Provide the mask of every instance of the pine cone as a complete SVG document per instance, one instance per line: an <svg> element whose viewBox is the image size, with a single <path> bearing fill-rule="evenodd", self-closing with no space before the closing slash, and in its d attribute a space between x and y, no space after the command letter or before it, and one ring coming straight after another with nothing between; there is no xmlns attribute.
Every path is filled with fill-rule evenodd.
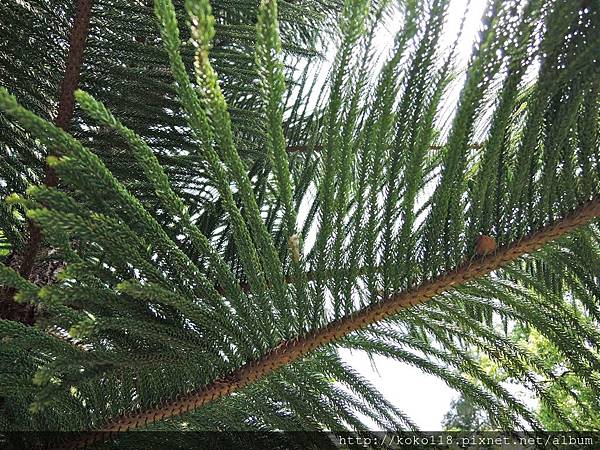
<svg viewBox="0 0 600 450"><path fill-rule="evenodd" d="M495 251L497 246L496 241L493 237L487 235L483 235L478 238L475 249L477 255L484 256Z"/></svg>

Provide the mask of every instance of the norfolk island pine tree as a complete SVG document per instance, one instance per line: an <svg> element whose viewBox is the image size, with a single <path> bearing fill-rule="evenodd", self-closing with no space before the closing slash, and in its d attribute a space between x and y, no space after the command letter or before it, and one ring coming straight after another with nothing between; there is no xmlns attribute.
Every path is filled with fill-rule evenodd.
<svg viewBox="0 0 600 450"><path fill-rule="evenodd" d="M461 88L459 102L447 127L440 120L449 107L446 92L456 81L453 47L441 41L447 0L387 2L213 2L97 2L4 2L1 56L2 186L6 199L0 208L3 251L0 334L2 430L89 430L69 446L85 446L107 436L99 431L152 430L368 430L364 417L387 430L415 429L409 417L337 355L341 347L391 357L439 377L488 413L500 429L542 429L534 414L481 367L468 350L475 348L528 385L565 430L579 427L557 399L571 398L583 414L598 408L597 400L582 402L570 385L504 332L513 323L534 328L555 346L565 362L591 391L599 392L598 298L600 187L598 30L600 11L591 1L490 1ZM392 52L376 74L372 41L383 20L391 13L400 18ZM318 49L330 39L338 46L326 89L317 87ZM480 236L492 237L497 248L476 252Z"/></svg>

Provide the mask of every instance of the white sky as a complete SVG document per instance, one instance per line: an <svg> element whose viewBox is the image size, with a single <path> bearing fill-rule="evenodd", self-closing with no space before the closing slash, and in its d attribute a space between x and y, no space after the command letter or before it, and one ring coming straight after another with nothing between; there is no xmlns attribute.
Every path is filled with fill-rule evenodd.
<svg viewBox="0 0 600 450"><path fill-rule="evenodd" d="M447 386L444 382L413 367L384 357L374 357L377 371L372 368L371 362L364 352L358 352L342 351L342 355L354 368L379 389L386 398L412 419L415 424L422 430L429 431L441 430L441 422L453 398L459 397L457 392ZM468 10L462 38L458 48L461 61L467 62L472 50L472 44L478 33L483 13L487 2L483 0L472 0ZM468 0L452 0L447 21L447 39L441 40L449 44L451 40L458 32L462 17L468 4ZM391 35L382 34L377 45L388 46ZM390 31L395 31L390 26Z"/></svg>

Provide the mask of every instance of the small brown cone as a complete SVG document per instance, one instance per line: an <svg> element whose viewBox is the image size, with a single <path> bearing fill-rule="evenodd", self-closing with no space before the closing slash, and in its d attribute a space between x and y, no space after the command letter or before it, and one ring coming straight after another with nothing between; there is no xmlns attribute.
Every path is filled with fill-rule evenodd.
<svg viewBox="0 0 600 450"><path fill-rule="evenodd" d="M300 237L298 234L294 234L288 238L288 245L290 249L291 253L292 260L296 263L298 263L300 259Z"/></svg>
<svg viewBox="0 0 600 450"><path fill-rule="evenodd" d="M496 250L496 242L494 238L486 235L483 235L478 238L475 250L477 255L482 256L492 253Z"/></svg>

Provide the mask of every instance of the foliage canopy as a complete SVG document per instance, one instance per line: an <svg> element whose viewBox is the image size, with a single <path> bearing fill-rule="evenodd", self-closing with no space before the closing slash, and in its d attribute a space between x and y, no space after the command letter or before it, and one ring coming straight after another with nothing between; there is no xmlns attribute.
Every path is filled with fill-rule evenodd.
<svg viewBox="0 0 600 450"><path fill-rule="evenodd" d="M444 28L450 1L328 0L251 2L218 0L95 1L82 19L85 1L4 0L0 5L0 85L0 188L7 201L0 206L0 241L6 253L0 274L4 286L0 327L1 429L63 430L118 429L264 430L367 429L365 417L384 429L414 429L415 424L337 354L341 347L394 358L441 378L505 428L542 428L534 413L485 370L469 349L477 349L537 394L548 415L563 428L577 429L600 404L600 395L581 401L575 388L506 331L515 324L537 330L585 388L600 394L600 276L600 232L594 220L600 213L600 8L586 0L490 0L466 71L459 73L454 45L446 46ZM392 51L379 66L373 42L386 16L399 23ZM82 45L85 41L77 91L61 77L73 64L73 45ZM324 46L332 40L338 47L325 86L320 86ZM499 249L483 256L474 253L481 235L494 237ZM54 119L73 94L78 107L64 126ZM562 407L566 398L580 413L572 415ZM460 88L458 105L453 105L451 90ZM32 236L41 232L42 239L32 248Z"/></svg>

